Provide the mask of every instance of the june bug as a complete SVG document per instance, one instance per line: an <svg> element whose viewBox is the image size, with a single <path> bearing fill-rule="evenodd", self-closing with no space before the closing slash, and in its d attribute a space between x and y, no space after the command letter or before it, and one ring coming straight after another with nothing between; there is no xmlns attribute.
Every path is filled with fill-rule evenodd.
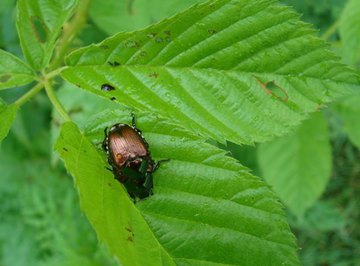
<svg viewBox="0 0 360 266"><path fill-rule="evenodd" d="M129 194L134 200L145 198L152 194L153 182L152 173L157 169L157 164L152 159L150 153L148 144L142 135L141 131L136 126L135 121L135 117L132 113L132 126L125 124L114 124L109 130L105 129L105 138L103 142L103 149L107 152L108 162L112 166L112 170L116 179L123 183Z"/></svg>

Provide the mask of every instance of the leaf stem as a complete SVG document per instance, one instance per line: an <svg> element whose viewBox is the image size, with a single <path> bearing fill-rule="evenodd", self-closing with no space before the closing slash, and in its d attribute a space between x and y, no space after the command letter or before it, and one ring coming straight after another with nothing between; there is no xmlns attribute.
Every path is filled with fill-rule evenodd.
<svg viewBox="0 0 360 266"><path fill-rule="evenodd" d="M322 39L327 40L336 32L340 23L340 19L337 19L326 31L321 37Z"/></svg>
<svg viewBox="0 0 360 266"><path fill-rule="evenodd" d="M18 107L22 106L25 103L31 98L39 92L44 88L44 84L41 80L41 82L39 82L26 93L20 97L20 98L16 100L14 104Z"/></svg>
<svg viewBox="0 0 360 266"><path fill-rule="evenodd" d="M50 79L46 79L44 83L45 87L45 90L51 102L60 115L64 120L65 121L71 121L71 119L60 102L58 100L52 87Z"/></svg>
<svg viewBox="0 0 360 266"><path fill-rule="evenodd" d="M58 68L52 71L47 73L44 75L46 79L51 79L55 77L56 76L58 76L61 71L67 67L61 67L59 68Z"/></svg>
<svg viewBox="0 0 360 266"><path fill-rule="evenodd" d="M50 71L55 69L62 65L64 58L69 46L72 42L73 39L80 30L85 24L87 19L87 14L90 4L91 0L79 0L79 5L76 10L75 16L68 24L64 26L63 34L59 40L57 45L58 49L56 51L54 59L51 63L49 67Z"/></svg>

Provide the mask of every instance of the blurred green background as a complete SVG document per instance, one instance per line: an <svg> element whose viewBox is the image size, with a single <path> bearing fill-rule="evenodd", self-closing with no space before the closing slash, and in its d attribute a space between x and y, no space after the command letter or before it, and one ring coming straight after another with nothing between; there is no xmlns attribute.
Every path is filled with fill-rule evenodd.
<svg viewBox="0 0 360 266"><path fill-rule="evenodd" d="M97 241L95 233L80 210L77 193L71 179L52 149L52 144L58 133L59 119L52 111L51 105L44 94L40 93L32 100L22 107L8 136L1 144L0 155L0 176L2 185L0 187L0 265L8 266L55 265L119 265ZM293 230L297 237L300 249L299 253L304 265L360 265L360 152L352 143L344 132L342 118L335 112L330 110L325 112L329 122L333 159L332 173L326 191L319 201L306 212L303 219L298 219L289 212L289 220ZM112 1L93 0L89 15L89 22L74 42L74 48L97 42L117 32L138 29L171 15L199 1L191 0L132 0ZM346 2L341 0L288 0L281 2L292 6L301 14L304 21L313 23L318 30L318 34L330 41L335 52L342 56L344 51L339 43L340 38L336 28L337 23ZM63 84L59 81L58 97L76 122L80 125L84 125L89 117L105 106L103 100ZM15 25L15 0L0 0L0 48L13 53L22 58ZM256 147L242 147L229 143L225 148L256 174L262 176L256 157ZM0 97L8 103L12 102L25 92L30 87L0 91Z"/></svg>

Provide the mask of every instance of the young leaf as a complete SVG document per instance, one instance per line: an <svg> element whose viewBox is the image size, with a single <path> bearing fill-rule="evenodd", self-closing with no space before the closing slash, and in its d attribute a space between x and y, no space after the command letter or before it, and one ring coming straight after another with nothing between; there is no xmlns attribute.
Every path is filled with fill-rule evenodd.
<svg viewBox="0 0 360 266"><path fill-rule="evenodd" d="M317 200L324 190L330 176L331 170L331 147L329 141L329 136L327 123L322 113L314 113L311 119L307 120L291 134L277 139L269 143L261 144L258 151L258 156L260 167L267 182L270 184L290 210L299 217Z"/></svg>
<svg viewBox="0 0 360 266"><path fill-rule="evenodd" d="M305 118L309 112L317 110L324 104L353 89L359 89L359 76L340 63L338 59L327 47L323 41L314 36L314 29L300 21L296 13L272 0L255 1L249 0L219 0L197 5L175 16L140 31L128 33L120 33L100 43L76 51L68 57L67 63L70 67L63 72L63 77L72 83L92 92L108 98L114 97L121 103L138 109L151 111L165 117L169 117L203 135L222 142L226 139L236 143L246 143L261 142L282 134ZM102 90L102 85L110 85L114 90Z"/></svg>
<svg viewBox="0 0 360 266"><path fill-rule="evenodd" d="M154 159L170 159L161 163L154 175L154 195L133 205L121 184L105 168L104 153L95 149L90 143L88 139L100 145L104 137L104 129L115 123L131 123L129 113L112 111L103 113L91 123L84 138L73 126L66 123L56 147L65 161L68 169L74 176L79 191L83 209L100 237L118 257L123 265L138 265L130 259L142 260L143 265L167 265L171 263L181 265L299 265L296 253L296 246L280 204L269 188L257 178L249 174L247 169L239 164L233 159L225 155L224 151L204 142L186 130L151 115L138 115L137 125L144 133ZM161 257L169 261L161 263Z"/></svg>
<svg viewBox="0 0 360 266"><path fill-rule="evenodd" d="M62 30L63 25L67 21L77 4L77 0L19 0L17 3L17 27L20 41L24 56L32 67L37 70L40 70L48 64L52 56L56 41Z"/></svg>
<svg viewBox="0 0 360 266"><path fill-rule="evenodd" d="M4 89L24 85L34 80L35 74L31 68L18 58L10 53L0 49L0 89Z"/></svg>
<svg viewBox="0 0 360 266"><path fill-rule="evenodd" d="M131 31L148 26L150 24L171 15L192 5L201 1L202 0L172 0L168 1L158 0L147 0L127 1L109 0L105 1L99 0L93 0L90 10L90 15L95 24L102 30L110 35L123 31Z"/></svg>
<svg viewBox="0 0 360 266"><path fill-rule="evenodd" d="M339 27L340 33L341 38L344 49L344 56L346 61L352 64L354 64L360 61L360 0L349 0L346 5L342 14Z"/></svg>
<svg viewBox="0 0 360 266"><path fill-rule="evenodd" d="M0 142L6 137L11 126L15 118L17 110L17 107L14 105L7 106L0 98L0 117L1 121L0 126Z"/></svg>

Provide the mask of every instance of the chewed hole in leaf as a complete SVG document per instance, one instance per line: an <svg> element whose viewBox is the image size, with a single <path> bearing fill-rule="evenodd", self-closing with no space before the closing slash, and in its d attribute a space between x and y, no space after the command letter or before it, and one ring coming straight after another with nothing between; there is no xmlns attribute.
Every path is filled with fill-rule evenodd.
<svg viewBox="0 0 360 266"><path fill-rule="evenodd" d="M114 62L110 61L109 60L108 64L113 67L116 67L122 65L117 61L112 61Z"/></svg>
<svg viewBox="0 0 360 266"><path fill-rule="evenodd" d="M130 40L131 41L127 41L125 44L125 47L128 48L136 48L140 47L140 45L138 41Z"/></svg>
<svg viewBox="0 0 360 266"><path fill-rule="evenodd" d="M101 90L104 91L111 91L116 89L112 86L113 85L108 84L102 84L101 86Z"/></svg>
<svg viewBox="0 0 360 266"><path fill-rule="evenodd" d="M162 43L163 42L163 38L161 37L157 37L155 40L156 43Z"/></svg>
<svg viewBox="0 0 360 266"><path fill-rule="evenodd" d="M148 76L154 78L156 78L160 75L158 73L154 72L151 73L150 72Z"/></svg>
<svg viewBox="0 0 360 266"><path fill-rule="evenodd" d="M270 81L262 82L259 78L254 76L255 79L258 84L263 88L266 93L276 98L285 102L287 102L289 97L285 89L280 86L274 81Z"/></svg>
<svg viewBox="0 0 360 266"><path fill-rule="evenodd" d="M31 19L31 23L33 31L35 35L39 42L44 43L46 42L47 38L47 29L45 25L42 20L38 17L37 16L33 16L29 19Z"/></svg>

